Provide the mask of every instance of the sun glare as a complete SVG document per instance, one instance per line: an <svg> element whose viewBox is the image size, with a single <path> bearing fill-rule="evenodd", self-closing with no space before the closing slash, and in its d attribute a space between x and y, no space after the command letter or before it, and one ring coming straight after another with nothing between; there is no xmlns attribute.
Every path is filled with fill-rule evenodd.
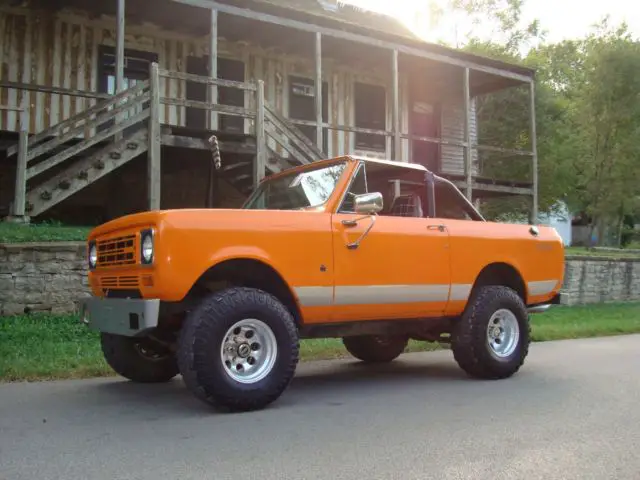
<svg viewBox="0 0 640 480"><path fill-rule="evenodd" d="M342 0L342 3L351 5L393 17L400 21L417 36L425 40L429 39L430 11L430 7L434 2L426 0ZM435 2L437 4L441 2Z"/></svg>

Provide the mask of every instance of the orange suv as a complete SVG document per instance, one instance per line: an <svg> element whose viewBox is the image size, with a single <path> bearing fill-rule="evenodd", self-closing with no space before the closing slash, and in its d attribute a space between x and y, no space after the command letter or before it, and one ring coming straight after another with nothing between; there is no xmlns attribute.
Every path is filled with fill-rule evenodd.
<svg viewBox="0 0 640 480"><path fill-rule="evenodd" d="M94 296L82 302L82 320L100 333L105 359L117 373L136 382L165 382L180 373L187 387L206 403L233 411L259 410L277 399L289 385L299 360L299 341L304 338L339 337L351 355L365 362L390 362L404 351L409 339L450 343L455 360L471 377L496 379L509 377L519 370L527 355L530 341L529 313L543 311L564 299L560 293L564 272L564 248L558 233L550 227L487 222L453 184L418 165L345 156L286 170L263 180L241 209L188 209L144 212L116 219L93 229L88 240L89 281Z"/></svg>

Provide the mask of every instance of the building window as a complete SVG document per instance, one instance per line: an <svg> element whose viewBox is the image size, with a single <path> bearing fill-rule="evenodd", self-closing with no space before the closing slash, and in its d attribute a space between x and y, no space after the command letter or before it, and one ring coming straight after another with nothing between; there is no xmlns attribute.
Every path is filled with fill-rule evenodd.
<svg viewBox="0 0 640 480"><path fill-rule="evenodd" d="M289 118L293 120L315 121L315 84L314 80L308 78L296 76L289 76ZM322 81L322 116L323 122L328 122L328 82ZM296 125L312 142L315 146L316 142L316 126ZM326 127L323 130L323 140L322 151L328 153L328 141L329 133Z"/></svg>
<svg viewBox="0 0 640 480"><path fill-rule="evenodd" d="M149 79L149 74L150 64L158 61L158 56L154 53L141 51L137 51L126 49L124 61L124 89L134 87L139 81L143 81ZM106 93L112 95L116 93L116 55L115 48L110 46L102 45L99 51L99 89L101 93Z"/></svg>
<svg viewBox="0 0 640 480"><path fill-rule="evenodd" d="M137 83L149 79L149 74L150 64L159 60L157 54L149 52L137 51L126 49L124 61L124 76L123 89L133 88ZM111 95L116 94L116 55L115 48L110 46L102 45L99 47L98 68L98 88L100 93L105 93ZM140 105L124 112L121 119L124 120L137 114L145 108L148 108L149 103L148 101ZM113 119L103 123L98 127L98 131L104 130L110 127L115 123ZM139 125L134 125L125 130L125 132L130 132L142 127Z"/></svg>
<svg viewBox="0 0 640 480"><path fill-rule="evenodd" d="M362 128L380 130L386 130L386 94L385 87L355 82L355 127ZM356 133L355 138L355 145L357 149L362 149L386 152L386 139L384 135Z"/></svg>

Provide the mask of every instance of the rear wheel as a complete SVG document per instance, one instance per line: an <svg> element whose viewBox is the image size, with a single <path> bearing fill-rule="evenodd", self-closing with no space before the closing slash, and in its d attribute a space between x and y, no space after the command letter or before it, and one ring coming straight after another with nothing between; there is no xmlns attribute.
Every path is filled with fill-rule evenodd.
<svg viewBox="0 0 640 480"><path fill-rule="evenodd" d="M343 343L348 352L356 358L368 363L386 363L392 361L403 353L408 343L408 339L403 336L378 336L373 335L369 336L352 336L343 338Z"/></svg>
<svg viewBox="0 0 640 480"><path fill-rule="evenodd" d="M165 348L152 342L149 338L141 337L129 337L107 333L101 333L101 345L105 359L111 368L118 374L135 382L144 383L159 383L169 381L179 373L175 356Z"/></svg>
<svg viewBox="0 0 640 480"><path fill-rule="evenodd" d="M469 305L459 322L455 324L451 338L451 347L455 358L460 367L472 377L487 379L500 379L510 377L520 369L528 353L530 341L530 330L529 317L524 302L514 290L503 286L487 286L480 288L471 300Z"/></svg>
<svg viewBox="0 0 640 480"><path fill-rule="evenodd" d="M273 296L263 291L249 288L230 288L213 294L203 300L200 306L190 314L182 328L179 343L178 361L185 384L199 398L210 405L232 411L246 411L264 408L278 398L288 386L295 372L299 356L299 343L296 325L290 311Z"/></svg>

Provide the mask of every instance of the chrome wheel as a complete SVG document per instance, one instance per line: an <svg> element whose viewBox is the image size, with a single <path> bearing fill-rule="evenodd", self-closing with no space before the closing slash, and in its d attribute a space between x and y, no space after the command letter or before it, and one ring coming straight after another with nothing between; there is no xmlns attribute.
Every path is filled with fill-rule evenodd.
<svg viewBox="0 0 640 480"><path fill-rule="evenodd" d="M493 354L501 358L507 357L513 354L517 347L520 335L520 330L518 320L515 314L509 310L505 309L499 309L490 318L487 328L487 340Z"/></svg>
<svg viewBox="0 0 640 480"><path fill-rule="evenodd" d="M243 319L232 326L225 335L221 348L221 357L225 371L232 379L240 383L249 384L255 383L265 378L271 371L275 363L277 355L277 343L275 335L268 325L258 319Z"/></svg>

